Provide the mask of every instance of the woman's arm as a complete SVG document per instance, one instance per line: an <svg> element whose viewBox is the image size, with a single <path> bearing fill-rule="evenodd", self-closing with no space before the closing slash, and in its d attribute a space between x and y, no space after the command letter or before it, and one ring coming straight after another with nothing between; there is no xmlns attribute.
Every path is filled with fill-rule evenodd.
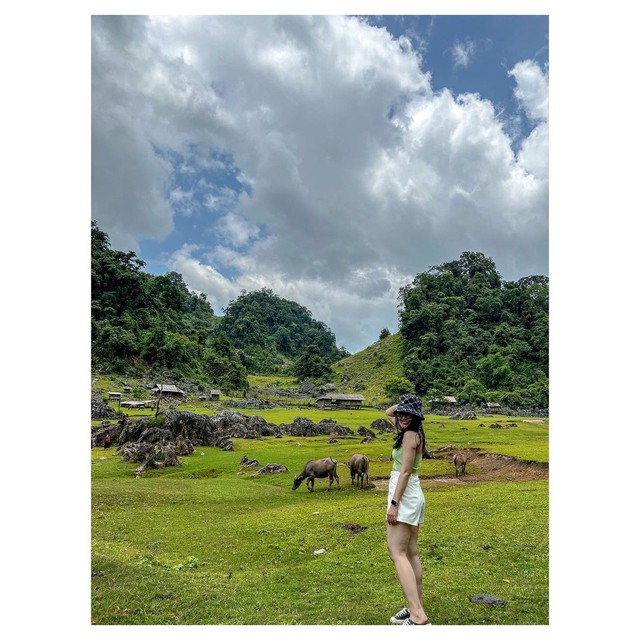
<svg viewBox="0 0 640 640"><path fill-rule="evenodd" d="M389 422L395 427L397 427L397 419L395 415L395 412L398 405L396 404L387 409L385 412L386 417Z"/></svg>
<svg viewBox="0 0 640 640"><path fill-rule="evenodd" d="M402 446L402 459L401 468L395 490L392 499L399 503L406 488L409 479L413 469L417 449L419 445L419 438L417 433L412 431L406 431L403 437ZM397 519L398 507L391 505L387 512L387 521L390 524L397 524Z"/></svg>

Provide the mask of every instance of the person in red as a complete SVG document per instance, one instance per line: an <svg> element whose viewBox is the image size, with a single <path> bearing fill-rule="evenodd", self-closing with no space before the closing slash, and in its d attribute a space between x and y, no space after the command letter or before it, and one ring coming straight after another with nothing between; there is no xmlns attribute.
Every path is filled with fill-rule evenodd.
<svg viewBox="0 0 640 640"><path fill-rule="evenodd" d="M111 440L109 433L108 435L107 433L104 439L104 449L106 449L110 448L110 444Z"/></svg>
<svg viewBox="0 0 640 640"><path fill-rule="evenodd" d="M421 399L413 395L405 394L400 397L399 402L386 410L386 418L397 428L392 451L393 467L390 476L386 519L387 523L387 547L389 555L394 564L408 606L403 608L390 619L391 624L414 625L427 625L429 621L422 604L422 567L418 552L418 539L419 525L424 522L425 508L425 499L420 483L418 472L423 456L427 453L425 436L422 424L423 419Z"/></svg>

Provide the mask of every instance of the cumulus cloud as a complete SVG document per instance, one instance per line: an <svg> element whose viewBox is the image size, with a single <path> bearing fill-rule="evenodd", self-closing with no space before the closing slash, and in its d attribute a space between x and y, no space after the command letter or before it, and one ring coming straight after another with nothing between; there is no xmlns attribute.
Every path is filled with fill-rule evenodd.
<svg viewBox="0 0 640 640"><path fill-rule="evenodd" d="M518 63L510 70L509 75L515 78L517 84L515 95L523 107L528 117L532 120L546 120L548 117L548 96L549 92L548 83L548 75L538 64L531 60L527 60Z"/></svg>
<svg viewBox="0 0 640 640"><path fill-rule="evenodd" d="M491 103L475 95L454 96L446 90L434 93L409 39L395 40L387 31L355 18L335 16L94 18L93 36L94 162L93 215L117 245L141 236L167 238L174 226L173 216L187 195L167 186L179 168L167 160L169 151L190 158L188 168L202 172L207 162L220 162L211 172L233 167L243 188L219 184L202 203L212 217L214 245L195 247L190 242L176 248L167 267L181 272L189 286L208 295L218 309L243 290L267 287L310 308L315 317L327 323L350 351L362 348L376 339L382 326L396 327L397 290L417 273L469 250L486 252L506 278L546 272L548 187L546 115L548 86L545 72L529 60L513 66L516 96L537 127L515 154L511 139Z"/></svg>

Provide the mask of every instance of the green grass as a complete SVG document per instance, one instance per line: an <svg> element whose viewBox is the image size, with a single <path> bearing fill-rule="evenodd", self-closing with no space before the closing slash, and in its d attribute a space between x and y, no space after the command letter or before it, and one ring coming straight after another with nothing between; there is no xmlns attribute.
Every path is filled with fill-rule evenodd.
<svg viewBox="0 0 640 640"><path fill-rule="evenodd" d="M392 377L403 377L401 346L402 339L399 333L380 340L361 351L332 365L332 369L334 373L334 381L341 392L350 393L356 392L364 395L366 405L377 405L385 400L387 395L384 391L384 386ZM343 383L343 376L348 376L348 380Z"/></svg>
<svg viewBox="0 0 640 640"><path fill-rule="evenodd" d="M371 458L371 478L388 478L391 433L364 445L358 435L340 439L338 444L329 445L327 436L254 440L234 439L234 452L198 446L193 456L181 458L183 466L149 471L137 480L133 474L136 464L123 464L113 450L92 449L92 621L96 624L252 624L257 625L384 624L402 603L402 594L386 549L384 520L386 492L352 488L347 468L339 466L342 490L326 492L327 481L318 479L315 492L291 491L292 478L308 459L330 455L344 463L354 451L363 451ZM419 547L424 569L425 606L434 624L548 624L548 485L547 481L454 483L426 489L427 517L420 534ZM431 416L426 426L430 449L443 444L481 447L488 451L513 452L525 459L547 459L547 426L516 421L517 428L496 430L478 427L479 421L447 421ZM372 410L324 412L316 410L278 409L258 412L270 423L291 422L295 415L306 415L316 421L328 416L356 430L382 414ZM239 465L241 456L287 465L289 473L253 478ZM453 473L450 462L426 459L421 468L423 478ZM508 606L497 609L469 602L470 595L486 592L503 598ZM356 535L342 525L358 524L368 528ZM327 552L314 557L317 549Z"/></svg>

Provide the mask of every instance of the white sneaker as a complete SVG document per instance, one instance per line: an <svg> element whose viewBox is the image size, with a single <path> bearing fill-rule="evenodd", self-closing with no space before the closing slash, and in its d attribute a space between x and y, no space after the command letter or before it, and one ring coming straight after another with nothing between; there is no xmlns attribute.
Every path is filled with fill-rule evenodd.
<svg viewBox="0 0 640 640"><path fill-rule="evenodd" d="M399 624L406 625L416 625L414 626L429 625L430 623L429 619L424 623L419 624L414 622L409 617Z"/></svg>
<svg viewBox="0 0 640 640"><path fill-rule="evenodd" d="M407 608L403 608L397 613L389 619L392 624L401 625L403 624L405 620L408 620L410 616L410 612Z"/></svg>

